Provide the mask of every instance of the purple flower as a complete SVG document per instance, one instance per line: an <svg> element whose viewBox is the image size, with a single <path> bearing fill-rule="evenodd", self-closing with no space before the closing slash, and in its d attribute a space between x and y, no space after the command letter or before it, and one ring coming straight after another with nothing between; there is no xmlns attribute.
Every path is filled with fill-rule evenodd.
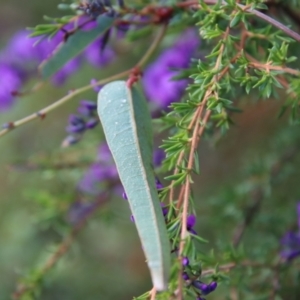
<svg viewBox="0 0 300 300"><path fill-rule="evenodd" d="M182 260L182 265L184 266L188 266L189 265L189 261L188 257L183 257Z"/></svg>
<svg viewBox="0 0 300 300"><path fill-rule="evenodd" d="M108 64L114 59L115 55L114 51L109 47L106 45L104 48L103 42L103 38L101 38L95 41L86 48L84 52L84 55L86 59L91 65L96 67L100 67L104 66Z"/></svg>
<svg viewBox="0 0 300 300"><path fill-rule="evenodd" d="M167 208L166 205L162 202L160 203L162 210L162 212L164 217L168 214L169 210L168 206Z"/></svg>
<svg viewBox="0 0 300 300"><path fill-rule="evenodd" d="M98 151L97 159L101 162L105 163L110 164L113 162L112 157L112 155L108 146L106 143L104 143L100 145Z"/></svg>
<svg viewBox="0 0 300 300"><path fill-rule="evenodd" d="M297 257L298 256L300 256L300 232L287 232L283 237L281 240L282 247L282 251L280 253L281 257L289 261Z"/></svg>
<svg viewBox="0 0 300 300"><path fill-rule="evenodd" d="M81 60L78 56L77 58L75 58L66 63L57 73L53 75L52 80L53 83L58 86L63 85L66 80L66 79L78 70L81 64Z"/></svg>
<svg viewBox="0 0 300 300"><path fill-rule="evenodd" d="M213 281L209 284L210 292L214 291L217 287L217 282Z"/></svg>
<svg viewBox="0 0 300 300"><path fill-rule="evenodd" d="M167 215L169 211L168 207L166 207L164 203L161 203L163 216L166 216Z"/></svg>
<svg viewBox="0 0 300 300"><path fill-rule="evenodd" d="M39 63L43 58L42 52L44 51L43 47L41 43L38 43L35 47L34 45L39 39L39 37L29 37L31 31L27 30L22 30L13 35L4 51L5 57L8 57L11 62L19 64Z"/></svg>
<svg viewBox="0 0 300 300"><path fill-rule="evenodd" d="M185 272L182 273L182 278L185 280L189 280L189 275Z"/></svg>
<svg viewBox="0 0 300 300"><path fill-rule="evenodd" d="M79 108L78 106L78 111L81 115L71 115L69 118L69 123L66 129L67 132L75 135L75 139L79 140L83 135L86 130L88 130L92 129L98 125L99 121L98 117L95 117L95 113L97 106L95 102L87 100L81 100ZM74 144L75 143L69 143L65 142L64 144L65 148L66 146Z"/></svg>
<svg viewBox="0 0 300 300"><path fill-rule="evenodd" d="M191 29L185 32L177 41L172 48L167 49L158 57L156 61L149 66L145 71L143 79L143 84L146 96L152 102L160 109L165 109L172 103L180 100L188 83L188 80L173 80L173 77L179 74L179 70L188 67L191 59L195 54L199 46L199 38L195 30Z"/></svg>
<svg viewBox="0 0 300 300"><path fill-rule="evenodd" d="M189 215L187 219L187 228L190 229L195 225L196 221L196 216L192 214L193 215Z"/></svg>
<svg viewBox="0 0 300 300"><path fill-rule="evenodd" d="M99 162L92 164L89 169L86 173L81 181L80 180L79 186L80 190L84 192L96 195L101 191L101 183L111 180L116 180L118 177L118 175L114 165L104 165L100 162Z"/></svg>
<svg viewBox="0 0 300 300"><path fill-rule="evenodd" d="M99 119L97 118L93 118L89 119L86 123L85 128L88 129L92 129L98 125L99 123Z"/></svg>
<svg viewBox="0 0 300 300"><path fill-rule="evenodd" d="M112 157L107 145L105 143L99 147L97 161L93 164L89 168L81 180L78 185L80 190L87 193L95 195L99 194L104 183L111 182L116 182L118 179L118 175L117 170L113 162ZM113 190L116 192L119 191L117 187Z"/></svg>
<svg viewBox="0 0 300 300"><path fill-rule="evenodd" d="M4 50L3 53L6 59L8 59L10 63L16 64L24 68L24 63L28 65L25 65L27 68L29 63L35 63L36 68L37 64L48 58L55 48L63 41L64 34L61 30L57 33L50 39L47 38L41 39L41 37L31 37L29 36L31 32L27 30L21 30L14 35L11 39L7 46Z"/></svg>
<svg viewBox="0 0 300 300"><path fill-rule="evenodd" d="M192 233L195 234L197 234L195 230L192 228L195 226L196 222L196 216L192 214L188 216L187 221L187 230Z"/></svg>
<svg viewBox="0 0 300 300"><path fill-rule="evenodd" d="M200 281L193 281L192 285L196 288L200 290L203 294L205 294L209 293L209 285L206 284Z"/></svg>
<svg viewBox="0 0 300 300"><path fill-rule="evenodd" d="M122 196L124 200L128 200L128 198L124 190L122 193Z"/></svg>
<svg viewBox="0 0 300 300"><path fill-rule="evenodd" d="M153 158L153 163L155 167L160 167L162 163L162 162L165 158L165 153L163 149L157 149L154 151Z"/></svg>
<svg viewBox="0 0 300 300"><path fill-rule="evenodd" d="M213 281L210 284L206 284L200 281L193 281L193 286L200 290L203 295L207 295L212 292L217 288L217 282Z"/></svg>
<svg viewBox="0 0 300 300"><path fill-rule="evenodd" d="M85 203L81 201L76 201L70 206L67 217L68 221L72 224L75 225L77 224L87 216L85 215L87 215L95 209L95 206L98 204L92 203Z"/></svg>
<svg viewBox="0 0 300 300"><path fill-rule="evenodd" d="M300 202L297 203L298 226L298 230L294 232L290 231L285 234L281 240L282 249L280 253L280 256L284 259L288 261L289 261L299 256L300 256Z"/></svg>
<svg viewBox="0 0 300 300"><path fill-rule="evenodd" d="M158 190L159 190L163 188L163 186L159 179L157 178L155 179L156 187Z"/></svg>
<svg viewBox="0 0 300 300"><path fill-rule="evenodd" d="M21 87L23 78L22 77L20 72L15 68L11 66L3 64L0 63L0 111L3 111L8 109L12 106L14 99L12 92L17 90Z"/></svg>
<svg viewBox="0 0 300 300"><path fill-rule="evenodd" d="M94 114L97 108L97 103L89 100L83 100L81 101L80 102L80 106L78 108L78 112L82 115L86 117L90 117L94 116Z"/></svg>
<svg viewBox="0 0 300 300"><path fill-rule="evenodd" d="M69 120L69 124L66 128L66 131L69 133L80 133L84 131L85 129L85 121L80 117L76 115L70 115Z"/></svg>

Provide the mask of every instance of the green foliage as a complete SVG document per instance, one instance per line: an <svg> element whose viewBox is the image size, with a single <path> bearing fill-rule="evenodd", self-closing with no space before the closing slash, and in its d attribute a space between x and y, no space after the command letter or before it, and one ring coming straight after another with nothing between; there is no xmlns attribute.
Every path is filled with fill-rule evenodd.
<svg viewBox="0 0 300 300"><path fill-rule="evenodd" d="M65 25L69 23L72 18L74 18L73 14L70 16L65 16L61 18L52 18L47 16L43 16L45 20L51 22L51 24L45 24L37 25L36 27L32 28L27 28L31 30L33 31L30 35L31 37L42 36L44 36L41 38L45 38L47 37L51 38L52 37Z"/></svg>

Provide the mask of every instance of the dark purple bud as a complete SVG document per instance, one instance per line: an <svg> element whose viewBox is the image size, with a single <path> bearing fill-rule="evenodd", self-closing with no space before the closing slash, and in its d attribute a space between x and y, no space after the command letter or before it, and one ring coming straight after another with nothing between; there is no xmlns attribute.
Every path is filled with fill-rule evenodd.
<svg viewBox="0 0 300 300"><path fill-rule="evenodd" d="M210 292L213 292L217 287L217 282L213 281L209 284Z"/></svg>
<svg viewBox="0 0 300 300"><path fill-rule="evenodd" d="M162 183L159 181L160 180L156 178L156 187L158 190L163 188L163 187Z"/></svg>
<svg viewBox="0 0 300 300"><path fill-rule="evenodd" d="M85 107L90 110L96 110L97 108L97 103L93 101L87 100L82 100L81 102L80 100L80 105Z"/></svg>
<svg viewBox="0 0 300 300"><path fill-rule="evenodd" d="M86 117L90 117L94 116L95 111L97 108L97 104L95 102L87 100L83 100L80 102L80 106L78 108L78 112L82 115Z"/></svg>
<svg viewBox="0 0 300 300"><path fill-rule="evenodd" d="M77 110L80 115L87 117L92 117L94 115L94 111L92 111L83 106L79 106Z"/></svg>
<svg viewBox="0 0 300 300"><path fill-rule="evenodd" d="M69 124L73 125L84 124L84 120L80 117L76 115L70 115L69 118Z"/></svg>
<svg viewBox="0 0 300 300"><path fill-rule="evenodd" d="M189 280L189 277L187 273L185 272L183 272L182 277L184 280Z"/></svg>
<svg viewBox="0 0 300 300"><path fill-rule="evenodd" d="M205 295L211 292L210 291L209 285L206 284L201 282L202 281L193 281L192 285L196 288L198 289Z"/></svg>
<svg viewBox="0 0 300 300"><path fill-rule="evenodd" d="M94 18L98 17L101 14L105 11L104 6L102 2L103 1L97 0L93 0L95 1L89 1L90 3L91 4L87 7L79 7L79 9L83 10L86 14L92 16Z"/></svg>
<svg viewBox="0 0 300 300"><path fill-rule="evenodd" d="M85 125L86 129L92 129L96 126L98 125L99 121L99 119L95 118L91 118L91 119L87 121Z"/></svg>
<svg viewBox="0 0 300 300"><path fill-rule="evenodd" d="M158 149L154 151L153 158L153 163L155 167L160 167L162 163L162 162L165 158L165 153L163 149Z"/></svg>
<svg viewBox="0 0 300 300"><path fill-rule="evenodd" d="M192 227L191 229L187 230L194 235L197 235L197 233Z"/></svg>
<svg viewBox="0 0 300 300"><path fill-rule="evenodd" d="M168 207L166 207L164 203L161 202L160 204L162 208L163 215L166 216L168 213Z"/></svg>
<svg viewBox="0 0 300 300"><path fill-rule="evenodd" d="M128 200L127 196L125 192L125 190L122 194L123 199Z"/></svg>
<svg viewBox="0 0 300 300"><path fill-rule="evenodd" d="M84 123L78 123L80 124L73 125L69 125L66 127L66 131L69 133L83 133L81 132L85 131L86 128Z"/></svg>
<svg viewBox="0 0 300 300"><path fill-rule="evenodd" d="M134 217L132 214L130 217L131 222L135 222Z"/></svg>
<svg viewBox="0 0 300 300"><path fill-rule="evenodd" d="M300 256L300 250L295 250L289 249L291 250L285 250L280 252L280 256L288 261L290 261L299 256Z"/></svg>
<svg viewBox="0 0 300 300"><path fill-rule="evenodd" d="M188 266L189 265L189 261L188 257L183 257L182 260L182 265L184 266Z"/></svg>
<svg viewBox="0 0 300 300"><path fill-rule="evenodd" d="M166 207L162 207L163 216L166 216L168 213L168 208Z"/></svg>
<svg viewBox="0 0 300 300"><path fill-rule="evenodd" d="M196 216L192 214L188 216L187 221L187 229L190 230L193 228L196 223Z"/></svg>
<svg viewBox="0 0 300 300"><path fill-rule="evenodd" d="M70 135L66 137L62 143L62 147L68 147L68 146L76 144L80 139L81 138L76 136Z"/></svg>
<svg viewBox="0 0 300 300"><path fill-rule="evenodd" d="M206 299L200 296L199 296L195 299L198 300L204 300Z"/></svg>
<svg viewBox="0 0 300 300"><path fill-rule="evenodd" d="M80 222L97 207L97 203L93 202L94 203L84 203L80 201L77 201L71 205L68 212L67 218L69 222L73 225L75 225L79 223Z"/></svg>
<svg viewBox="0 0 300 300"><path fill-rule="evenodd" d="M282 247L282 251L280 252L280 256L284 259L288 261L289 261L299 256L300 256L300 232L296 232L288 231L283 237L280 242L281 242Z"/></svg>

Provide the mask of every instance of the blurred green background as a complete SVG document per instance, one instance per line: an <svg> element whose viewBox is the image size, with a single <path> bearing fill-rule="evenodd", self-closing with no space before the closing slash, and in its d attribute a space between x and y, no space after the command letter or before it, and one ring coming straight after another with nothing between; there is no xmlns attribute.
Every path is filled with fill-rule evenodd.
<svg viewBox="0 0 300 300"><path fill-rule="evenodd" d="M296 203L300 193L299 176L299 159L298 151L300 143L298 126L289 126L286 118L276 119L283 99L277 100L259 102L251 98L239 99L238 106L246 111L234 117L236 123L226 136L215 135L203 141L199 151L201 175L195 178L195 204L198 215L197 230L201 236L209 240L209 244L198 246L204 252L214 248L217 256L229 247L236 227L243 220L243 211L253 200L252 190L262 187L264 197L261 212L245 234L243 242L248 257L258 260L272 259L271 254L276 255L281 235L296 224ZM65 131L68 115L76 111L79 99L95 99L95 92L90 92L71 101L42 120L35 120L1 138L0 145L0 196L0 300L9 299L21 278L32 278L70 230L66 215L69 204L84 197L76 192L76 184L89 164L95 160L96 152L102 135L99 127L86 135L82 143L66 150L59 147L66 135ZM130 213L127 203L118 197L103 205L90 219L73 244L70 250L44 278L38 299L61 300L132 299L151 288L150 280L134 225L129 219ZM86 66L71 78L65 86L58 88L48 84L36 93L19 99L11 110L0 114L0 123L18 119L40 109L65 95L68 90L87 84L91 78L101 78L130 66L141 54L129 47L130 60L120 58L107 70L99 70ZM55 8L59 1L15 1L1 1L0 18L0 42L3 47L13 33L22 28L42 23L42 15L56 16L61 13ZM294 282L285 280L282 289L283 299L299 299L300 293ZM225 299L225 294L230 294L230 290L225 283L207 299ZM78 161L84 162L81 167L53 170L50 165ZM263 284L271 280L265 273L253 271L256 278ZM234 298L231 294L228 299L266 299L253 297L255 286L246 296ZM233 276L230 285L238 286L240 281L246 279L239 275ZM290 150L292 154L281 166L280 159ZM43 170L30 168L37 165L47 165ZM273 175L277 163L281 170ZM27 89L35 84L33 80L27 84Z"/></svg>

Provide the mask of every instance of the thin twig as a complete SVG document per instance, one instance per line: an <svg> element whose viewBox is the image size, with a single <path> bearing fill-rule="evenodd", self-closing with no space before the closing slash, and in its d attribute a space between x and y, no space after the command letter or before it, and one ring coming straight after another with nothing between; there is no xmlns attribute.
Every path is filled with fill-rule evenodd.
<svg viewBox="0 0 300 300"><path fill-rule="evenodd" d="M255 62L250 62L248 65L248 66L256 68L261 69L273 70L280 71L294 75L298 76L300 75L300 71L291 68L280 66L272 65L268 63L267 64L263 64Z"/></svg>
<svg viewBox="0 0 300 300"><path fill-rule="evenodd" d="M12 171L22 171L26 172L30 171L34 171L55 170L63 170L74 169L85 168L93 163L92 161L85 161L81 162L70 162L54 163L50 164L42 163L16 163L8 165L7 166L7 170Z"/></svg>
<svg viewBox="0 0 300 300"><path fill-rule="evenodd" d="M143 56L140 61L136 64L135 68L140 68L146 64L146 63L153 54L162 40L167 30L167 28L168 24L166 22L161 28L159 32L156 36L150 47Z"/></svg>
<svg viewBox="0 0 300 300"><path fill-rule="evenodd" d="M125 71L107 78L99 81L96 83L87 85L81 88L72 91L67 95L39 111L30 115L19 120L14 122L10 122L4 125L2 125L6 127L0 131L0 137L6 134L12 130L33 120L39 118L44 119L48 113L54 110L72 99L76 96L85 92L89 90L95 86L102 85L114 80L116 80L130 74L131 70L132 69Z"/></svg>
<svg viewBox="0 0 300 300"><path fill-rule="evenodd" d="M157 291L156 291L155 287L153 287L149 294L150 294L150 300L155 300L156 298Z"/></svg>
<svg viewBox="0 0 300 300"><path fill-rule="evenodd" d="M240 4L236 3L241 9L250 13L265 21L270 24L279 29L285 33L289 36L293 38L297 41L300 42L300 35L296 32L281 23L265 14L261 12L245 5ZM179 7L187 7L194 6L201 7L201 3L199 6L199 1L198 1L193 0L184 2L176 4ZM204 4L205 3L209 5L213 5L216 4L221 2L219 0L204 0ZM221 1L222 5L226 5L227 3L223 1Z"/></svg>
<svg viewBox="0 0 300 300"><path fill-rule="evenodd" d="M269 268L274 269L278 267L279 262L273 265L267 265L263 263L252 261L246 260L238 263L236 262L229 263L222 265L218 266L218 270L225 272L228 272L232 269L238 267L245 267L264 268ZM209 275L215 273L216 269L214 268L210 268L212 269L208 269L201 272L201 276L204 276Z"/></svg>

